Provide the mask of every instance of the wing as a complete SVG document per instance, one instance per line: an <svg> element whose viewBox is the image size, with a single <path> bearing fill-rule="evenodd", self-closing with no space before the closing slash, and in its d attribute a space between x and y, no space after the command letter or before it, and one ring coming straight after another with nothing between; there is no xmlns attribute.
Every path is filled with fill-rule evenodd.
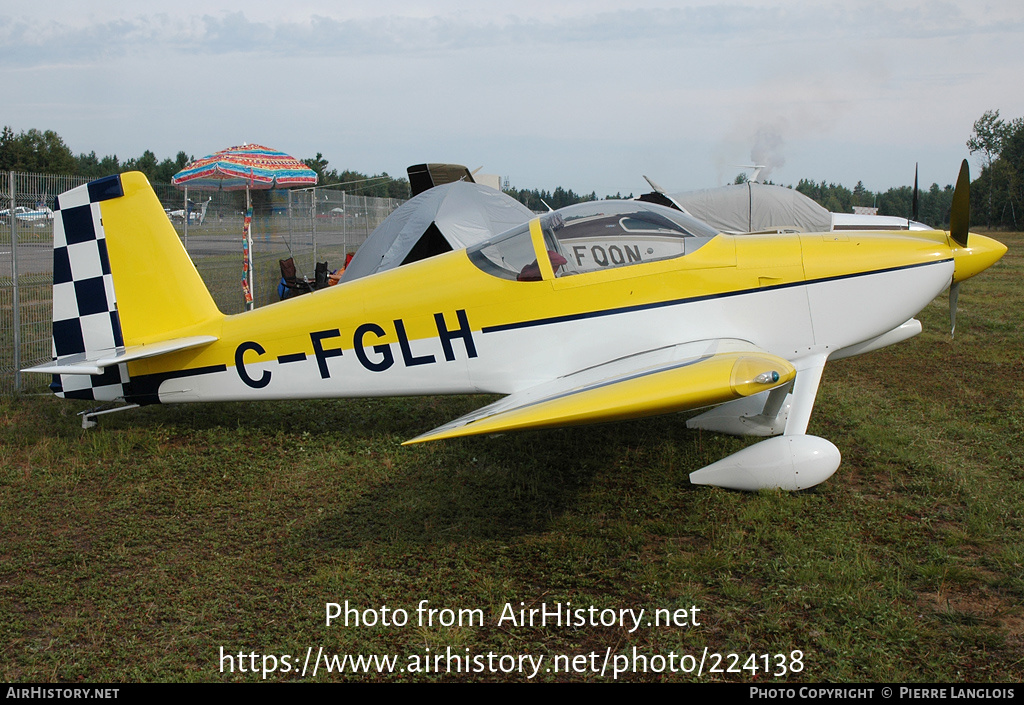
<svg viewBox="0 0 1024 705"><path fill-rule="evenodd" d="M696 342L652 350L592 367L513 394L411 440L407 444L472 435L619 420L704 407L755 394L791 383L797 372L788 361L764 351L744 341L723 339Z"/></svg>

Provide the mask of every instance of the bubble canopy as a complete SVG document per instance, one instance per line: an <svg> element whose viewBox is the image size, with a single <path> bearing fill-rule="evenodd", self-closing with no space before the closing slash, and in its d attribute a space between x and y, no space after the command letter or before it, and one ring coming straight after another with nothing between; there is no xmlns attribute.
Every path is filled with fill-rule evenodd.
<svg viewBox="0 0 1024 705"><path fill-rule="evenodd" d="M695 250L718 234L713 228L689 215L668 207L639 201L606 200L581 203L551 212L509 230L468 250L469 257L479 268L495 276L520 281L534 281L546 278L538 254L545 251L551 264L550 276L561 277L683 256Z"/></svg>

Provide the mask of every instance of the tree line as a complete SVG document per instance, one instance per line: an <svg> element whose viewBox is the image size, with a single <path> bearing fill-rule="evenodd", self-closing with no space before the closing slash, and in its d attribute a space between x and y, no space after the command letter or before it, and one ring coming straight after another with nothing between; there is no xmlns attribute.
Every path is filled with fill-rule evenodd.
<svg viewBox="0 0 1024 705"><path fill-rule="evenodd" d="M842 185L801 179L794 189L814 200L828 210L837 213L852 213L855 206L877 208L878 215L895 216L907 219L913 217L913 186L893 187L884 192L871 192L859 181L852 190ZM940 188L936 182L926 190L919 189L917 220L937 227L948 224L954 189L952 183Z"/></svg>
<svg viewBox="0 0 1024 705"><path fill-rule="evenodd" d="M141 156L122 161L115 155L98 156L95 151L75 155L60 136L52 130L43 131L32 129L16 134L10 126L4 126L0 132L0 172L15 171L34 173L78 176L93 179L129 171L140 171L154 184L170 184L173 176L195 159L184 151L179 151L175 157L159 160L151 150L145 150ZM302 161L315 170L320 178L319 184L324 186L337 185L344 190L360 195L399 198L410 198L409 185L407 179L393 179L385 173L371 176L348 170L340 172L326 170L327 163L318 152L316 157Z"/></svg>
<svg viewBox="0 0 1024 705"><path fill-rule="evenodd" d="M11 127L5 126L0 133L0 171L21 171L35 173L80 176L92 179L132 170L142 171L154 183L169 183L174 174L181 170L192 158L183 151L179 151L175 159L165 159L159 163L153 152L146 150L141 156L121 162L116 155L109 155L99 158L94 150L88 154L82 153L76 156L57 133L51 130L41 131L34 128L16 135Z"/></svg>
<svg viewBox="0 0 1024 705"><path fill-rule="evenodd" d="M1019 228L1024 218L1024 117L1006 121L999 117L999 110L989 110L976 122L967 145L972 153L982 157L981 175L972 183L971 195L973 224ZM122 161L115 155L97 156L95 151L75 155L55 131L31 129L17 134L7 125L0 132L0 170L73 175L96 178L131 170L142 171L152 183L170 183L173 176L195 158L180 150L175 157L158 160L153 151L147 150L140 156ZM880 215L911 217L913 209L913 187L907 186L893 187L884 192L871 192L860 181L851 189L839 184L802 179L793 188L833 212L851 212L854 206L876 207ZM405 199L410 196L408 179L390 177L386 172L370 175L351 170L328 169L329 162L318 152L315 157L301 160L318 174L320 186L331 186L360 195ZM511 187L506 180L502 190L531 209L541 211L599 199L595 191L585 195L559 186L552 191ZM919 193L919 221L938 226L948 224L953 192L952 184L942 187L934 183ZM736 176L735 183L743 183L745 175ZM620 193L604 198L624 198Z"/></svg>
<svg viewBox="0 0 1024 705"><path fill-rule="evenodd" d="M302 162L318 174L318 186L333 186L341 190L359 195L386 198L407 199L411 197L411 191L409 181L404 178L395 179L385 172L371 176L358 172L346 169L339 172L335 169L327 170L328 162L319 151L314 158L303 159Z"/></svg>
<svg viewBox="0 0 1024 705"><path fill-rule="evenodd" d="M1007 227L1019 230L1024 222L1024 118L1019 117L1008 121L1001 118L998 110L988 110L974 123L972 135L966 143L972 154L979 154L982 159L981 175L972 183L971 194L972 222L993 227Z"/></svg>
<svg viewBox="0 0 1024 705"><path fill-rule="evenodd" d="M577 203L598 200L596 192L589 194L577 194L572 189L566 190L559 186L552 191L533 189L520 189L510 186L506 181L501 190L532 210L537 211L546 211L549 207L554 210Z"/></svg>
<svg viewBox="0 0 1024 705"><path fill-rule="evenodd" d="M969 152L982 158L980 174L971 183L971 220L974 225L1019 230L1024 224L1024 118L1019 117L1008 121L1001 118L999 110L988 110L974 123L971 136L966 142ZM873 193L866 190L860 181L852 191L841 185L801 180L795 188L833 212L850 212L853 206L876 206L880 215L910 217L912 213L913 188L909 186L892 188L885 192ZM935 183L919 193L919 220L930 225L939 226L948 225L954 187L950 184L941 188Z"/></svg>

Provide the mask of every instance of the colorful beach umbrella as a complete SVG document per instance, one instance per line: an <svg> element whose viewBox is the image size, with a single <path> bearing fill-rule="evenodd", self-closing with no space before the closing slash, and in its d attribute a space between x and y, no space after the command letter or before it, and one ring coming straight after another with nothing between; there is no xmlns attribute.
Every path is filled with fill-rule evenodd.
<svg viewBox="0 0 1024 705"><path fill-rule="evenodd" d="M192 162L172 177L172 184L181 188L189 188L201 190L231 190L283 188L297 186L314 186L317 182L317 173L288 154L256 144L244 144L220 151Z"/></svg>
<svg viewBox="0 0 1024 705"><path fill-rule="evenodd" d="M244 144L223 150L194 161L172 177L172 184L185 190L186 200L189 188L201 190L246 190L246 210L243 222L243 255L241 287L246 310L253 309L254 270L252 256L252 206L249 191L300 186L315 186L317 182L317 173L288 154L258 144ZM185 231L186 248L188 222L186 218Z"/></svg>

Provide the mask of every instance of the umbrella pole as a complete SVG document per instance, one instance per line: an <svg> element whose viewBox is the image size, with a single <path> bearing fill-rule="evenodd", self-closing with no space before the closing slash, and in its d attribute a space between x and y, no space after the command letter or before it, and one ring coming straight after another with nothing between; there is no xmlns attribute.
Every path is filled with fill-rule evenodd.
<svg viewBox="0 0 1024 705"><path fill-rule="evenodd" d="M184 202L183 207L185 215L184 234L184 248L188 251L188 227L190 214L188 208L188 189L186 185L184 189Z"/></svg>
<svg viewBox="0 0 1024 705"><path fill-rule="evenodd" d="M249 282L250 300L248 303L248 310L254 309L254 296L255 292L254 287L254 260L253 253L252 220L252 208L250 188L247 188L247 212L250 213L250 227L247 234L248 242L249 274L248 272Z"/></svg>
<svg viewBox="0 0 1024 705"><path fill-rule="evenodd" d="M246 209L243 224L243 277L242 281L243 295L246 311L253 310L253 273L251 249L252 245L251 227L252 215L252 209L249 186L246 186Z"/></svg>

